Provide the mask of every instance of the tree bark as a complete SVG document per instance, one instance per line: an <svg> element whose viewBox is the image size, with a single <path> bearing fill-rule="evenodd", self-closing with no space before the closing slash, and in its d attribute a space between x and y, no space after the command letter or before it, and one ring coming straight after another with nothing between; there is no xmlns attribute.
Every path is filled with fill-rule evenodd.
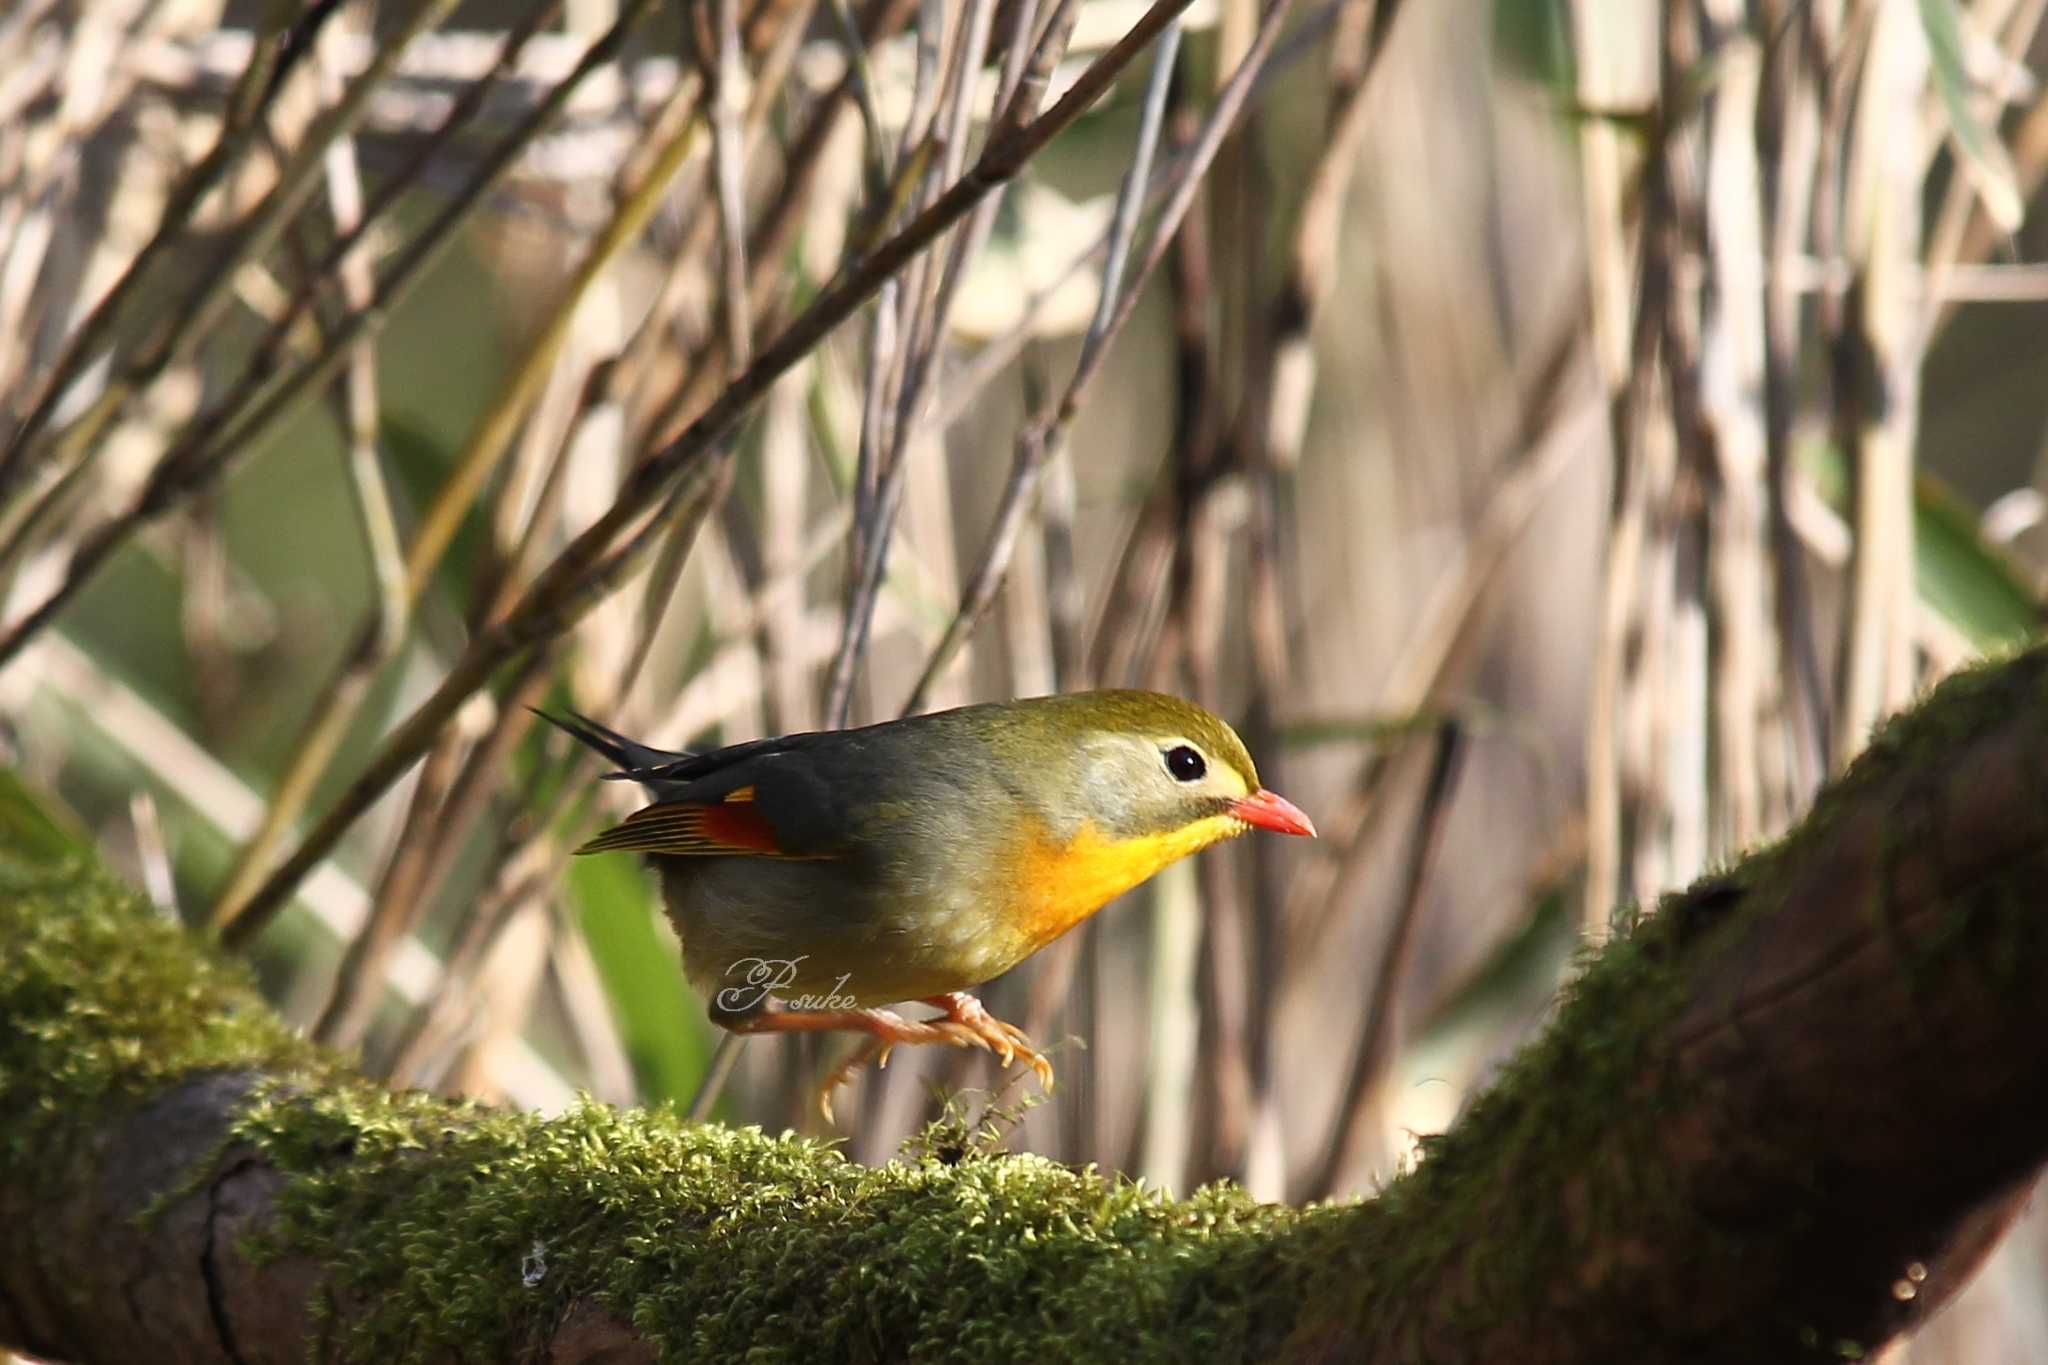
<svg viewBox="0 0 2048 1365"><path fill-rule="evenodd" d="M980 1151L954 1131L885 1169L858 1168L817 1144L592 1105L549 1120L381 1092L285 1033L233 970L88 867L0 857L0 1342L58 1359L202 1361L372 1358L605 1360L689 1359L1164 1358L1507 1362L1831 1360L1876 1349L1944 1301L1996 1241L2048 1150L2048 655L2038 651L1952 679L1914 713L1888 724L1791 838L1674 897L1616 936L1569 988L1553 1023L1378 1200L1308 1210L1259 1205L1226 1188L1174 1202L1036 1158Z"/></svg>

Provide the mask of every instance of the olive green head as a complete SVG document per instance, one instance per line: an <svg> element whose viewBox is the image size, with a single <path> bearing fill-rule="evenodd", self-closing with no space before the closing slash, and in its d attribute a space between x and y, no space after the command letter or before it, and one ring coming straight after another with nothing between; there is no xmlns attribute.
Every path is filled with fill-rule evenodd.
<svg viewBox="0 0 2048 1365"><path fill-rule="evenodd" d="M1255 764L1242 741L1229 725L1199 705L1174 696L1139 690L1104 690L1002 704L1007 733L1001 744L1016 753L1018 771L1059 775L1059 792L1047 794L1064 810L1109 834L1126 837L1165 833L1222 815L1257 824L1240 810L1261 791Z"/></svg>

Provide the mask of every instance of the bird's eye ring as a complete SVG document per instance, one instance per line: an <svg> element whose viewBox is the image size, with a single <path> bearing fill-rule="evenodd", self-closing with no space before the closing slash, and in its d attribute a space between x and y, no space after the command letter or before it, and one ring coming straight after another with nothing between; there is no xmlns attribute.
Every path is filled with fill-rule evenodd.
<svg viewBox="0 0 2048 1365"><path fill-rule="evenodd" d="M1181 745L1168 750L1164 756L1165 764L1170 775L1180 782L1192 782L1200 780L1206 774L1206 764L1201 754L1191 746Z"/></svg>

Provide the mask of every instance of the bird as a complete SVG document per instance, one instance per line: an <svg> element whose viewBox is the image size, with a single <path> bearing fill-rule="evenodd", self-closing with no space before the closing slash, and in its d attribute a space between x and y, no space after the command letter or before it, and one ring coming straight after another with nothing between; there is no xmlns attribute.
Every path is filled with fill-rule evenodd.
<svg viewBox="0 0 2048 1365"><path fill-rule="evenodd" d="M896 1045L941 1043L987 1049L1006 1068L1023 1061L1049 1091L1053 1066L1020 1028L991 1016L972 991L1019 964L1170 863L1254 828L1313 838L1313 821L1293 803L1261 786L1251 755L1231 726L1198 704L1164 693L1115 689L982 703L862 727L759 738L703 752L654 749L577 713L537 713L618 766L605 777L640 783L652 802L582 845L576 853L639 852L655 867L691 985L707 997L711 1021L734 1033L845 1031L866 1035L863 1046L822 1082L818 1105L830 1121L832 1092L869 1060L883 1066ZM934 1019L909 1018L888 1006L915 1001L939 1010Z"/></svg>

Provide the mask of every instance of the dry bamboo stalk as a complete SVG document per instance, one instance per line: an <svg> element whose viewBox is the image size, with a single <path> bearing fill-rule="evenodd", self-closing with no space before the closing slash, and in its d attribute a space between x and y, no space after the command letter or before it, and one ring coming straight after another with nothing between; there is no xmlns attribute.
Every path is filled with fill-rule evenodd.
<svg viewBox="0 0 2048 1365"><path fill-rule="evenodd" d="M1678 879L1674 841L1691 833L1676 826L1677 802L1690 799L1673 780L1681 757L1677 745L1688 720L1703 714L1702 709L1679 713L1686 696L1698 701L1695 678L1677 665L1685 614L1693 608L1682 595L1693 585L1680 576L1697 562L1681 564L1679 531L1680 455L1663 348L1654 341L1645 358L1656 374L1634 390L1636 434L1628 453L1643 496L1635 509L1643 524L1636 574L1622 579L1623 616L1615 647L1624 655L1620 676L1621 744L1618 759L1620 880L1617 899L1602 916L1601 935L1616 906L1623 902L1652 903L1658 891ZM1655 293L1668 305L1676 284L1646 276L1641 287L1646 299ZM1653 227L1645 224L1646 252Z"/></svg>
<svg viewBox="0 0 2048 1365"><path fill-rule="evenodd" d="M1765 335L1764 230L1755 126L1763 76L1763 51L1754 41L1738 36L1726 40L1716 55L1723 76L1712 100L1709 156L1703 193L1710 279L1702 282L1715 307L1703 321L1700 384L1704 420L1711 428L1714 488L1710 510L1708 559L1714 632L1712 697L1713 814L1704 856L1718 862L1751 845L1765 833L1760 757L1766 716L1772 712L1775 651L1766 627L1767 577L1764 381ZM1739 31L1740 7L1713 0L1706 12L1726 33Z"/></svg>
<svg viewBox="0 0 2048 1365"><path fill-rule="evenodd" d="M573 919L557 919L549 962L563 1007L588 1070L590 1094L604 1102L626 1104L639 1099L631 1061L613 1015L610 998L582 931Z"/></svg>
<svg viewBox="0 0 2048 1365"><path fill-rule="evenodd" d="M1588 940L1599 942L1626 880L1628 860L1623 840L1623 709L1627 701L1622 654L1646 542L1648 503L1642 477L1628 465L1643 413L1625 400L1633 363L1638 374L1647 357L1630 340L1630 251L1626 234L1619 134L1605 119L1593 118L1580 123L1588 258L1588 285L1596 365L1615 413L1611 438L1616 465L1610 533L1589 712L1586 765L1587 777L1588 870L1583 903L1583 927ZM1625 108L1642 101L1636 82L1647 52L1648 35L1630 32L1624 11L1586 6L1572 10L1579 104L1590 109Z"/></svg>
<svg viewBox="0 0 2048 1365"><path fill-rule="evenodd" d="M715 50L700 51L700 61L706 85L705 99L712 127L712 163L718 213L727 364L734 375L743 370L752 358L753 322L748 289L746 208L744 194L742 120L746 102L746 74L739 36L738 0L717 0Z"/></svg>
<svg viewBox="0 0 2048 1365"><path fill-rule="evenodd" d="M801 643L805 604L801 572L811 453L805 432L804 398L812 380L806 368L798 368L778 382L766 399L762 429L762 537L765 581L758 629L767 677L767 728L773 733L789 733L815 727L808 668Z"/></svg>
<svg viewBox="0 0 2048 1365"><path fill-rule="evenodd" d="M1852 462L1855 535L1849 612L1846 622L1836 763L1845 765L1862 747L1874 723L1907 700L1918 681L1912 654L1912 470L1920 359L1917 318L1907 272L1919 249L1920 145L1926 134L1920 98L1926 86L1928 55L1917 16L1901 4L1878 5L1858 102L1859 115L1845 183L1846 246L1858 276L1853 313L1855 368L1840 378L1876 388L1863 397Z"/></svg>
<svg viewBox="0 0 2048 1365"><path fill-rule="evenodd" d="M1763 409L1774 627L1787 681L1782 697L1785 737L1782 781L1765 786L1769 827L1779 827L1807 804L1828 766L1829 696L1821 664L1805 552L1791 526L1789 509L1795 476L1791 448L1802 337L1801 304L1790 277L1791 264L1807 240L1818 183L1822 92L1810 77L1810 30L1779 6L1770 11L1773 30L1783 34L1760 96L1758 115L1759 168L1768 224L1769 260L1765 277L1765 365Z"/></svg>
<svg viewBox="0 0 2048 1365"><path fill-rule="evenodd" d="M1739 768L1754 773L1750 749L1721 753L1717 770L1711 769L1709 734L1721 716L1710 677L1709 619L1713 598L1711 540L1713 523L1723 520L1727 488L1719 476L1714 437L1704 412L1701 365L1706 263L1710 248L1701 162L1707 119L1686 106L1683 94L1704 60L1723 61L1725 53L1702 53L1699 17L1689 0L1667 0L1660 65L1661 103L1669 120L1651 190L1668 200L1652 221L1662 240L1652 249L1662 254L1657 271L1644 270L1645 289L1660 277L1669 294L1661 309L1661 350L1669 415L1672 464L1666 503L1655 520L1660 540L1668 541L1671 578L1661 591L1669 594L1668 686L1647 694L1662 734L1655 736L1662 767L1654 793L1664 864L1639 880L1634 897L1647 905L1664 887L1689 883L1708 863L1711 806ZM1751 109L1733 105L1748 139ZM1725 96L1725 83L1712 93Z"/></svg>
<svg viewBox="0 0 2048 1365"><path fill-rule="evenodd" d="M380 397L374 341L365 335L351 347L340 397L348 474L374 591L373 609L382 646L392 650L404 632L408 611L404 563L396 517L383 474L379 445ZM337 237L357 236L366 212L353 138L344 132L329 145L325 157L327 199ZM335 273L343 307L352 312L368 308L375 293L374 265L369 241L344 254ZM346 15L327 34L314 56L313 69L321 102L331 108L340 101L340 78L331 55L332 39L353 26Z"/></svg>
<svg viewBox="0 0 2048 1365"><path fill-rule="evenodd" d="M533 999L537 994L553 948L556 925L545 904L535 900L521 907L501 929L482 965L475 984L479 1016L476 1042L465 1052L444 1082L452 1091L489 1100L496 1098L490 1084L499 1053L517 1044L533 1012Z"/></svg>
<svg viewBox="0 0 2048 1365"><path fill-rule="evenodd" d="M475 980L480 965L507 920L529 902L542 899L546 889L557 883L567 852L548 836L535 837L531 833L500 861L491 884L478 896L477 909L459 929L442 964L444 975L440 987L416 1009L390 1048L391 1060L384 1073L392 1084L437 1088L474 1032Z"/></svg>

